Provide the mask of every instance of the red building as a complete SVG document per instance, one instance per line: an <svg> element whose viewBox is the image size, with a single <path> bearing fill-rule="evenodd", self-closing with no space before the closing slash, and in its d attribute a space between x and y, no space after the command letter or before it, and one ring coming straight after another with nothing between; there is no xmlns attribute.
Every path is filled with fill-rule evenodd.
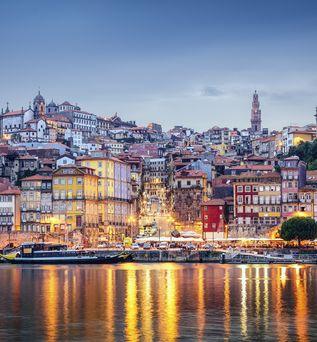
<svg viewBox="0 0 317 342"><path fill-rule="evenodd" d="M226 228L226 202L222 199L213 199L203 203L201 207L202 224L203 230L203 238L207 239L216 238L223 238L225 234Z"/></svg>

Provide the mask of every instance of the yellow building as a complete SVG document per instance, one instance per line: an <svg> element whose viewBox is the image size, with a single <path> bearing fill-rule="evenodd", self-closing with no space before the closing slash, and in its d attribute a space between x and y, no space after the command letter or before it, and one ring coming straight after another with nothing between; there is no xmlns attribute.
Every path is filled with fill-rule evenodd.
<svg viewBox="0 0 317 342"><path fill-rule="evenodd" d="M224 156L228 149L228 145L226 144L213 144L212 143L211 148L214 150L218 151L218 155Z"/></svg>
<svg viewBox="0 0 317 342"><path fill-rule="evenodd" d="M64 234L68 237L68 233L76 231L80 231L84 237L84 241L94 244L97 242L99 233L98 224L98 177L92 168L72 165L65 165L53 172L53 199L54 231L60 234Z"/></svg>
<svg viewBox="0 0 317 342"><path fill-rule="evenodd" d="M117 240L115 241L121 240L126 236L131 235L132 227L129 218L132 214L131 197L131 174L129 164L118 159L109 156L107 151L93 151L90 156L82 156L77 159L77 163L86 167L90 167L94 169L99 178L98 183L98 197L99 201L98 208L98 219L99 227L104 230L104 235L109 241Z"/></svg>

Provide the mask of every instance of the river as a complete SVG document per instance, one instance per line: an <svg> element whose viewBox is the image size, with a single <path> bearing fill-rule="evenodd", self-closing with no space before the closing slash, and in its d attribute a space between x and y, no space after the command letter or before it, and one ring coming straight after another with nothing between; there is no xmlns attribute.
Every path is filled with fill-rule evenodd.
<svg viewBox="0 0 317 342"><path fill-rule="evenodd" d="M178 341L308 341L317 339L317 266L187 264L164 263L160 264L142 264L133 263L119 265L31 266L0 265L0 341Z"/></svg>

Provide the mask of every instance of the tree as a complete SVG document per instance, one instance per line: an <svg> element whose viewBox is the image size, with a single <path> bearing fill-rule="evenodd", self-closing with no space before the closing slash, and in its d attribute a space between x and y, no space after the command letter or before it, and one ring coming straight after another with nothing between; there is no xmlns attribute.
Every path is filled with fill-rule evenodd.
<svg viewBox="0 0 317 342"><path fill-rule="evenodd" d="M317 170L317 159L314 160L308 164L308 169L311 170Z"/></svg>
<svg viewBox="0 0 317 342"><path fill-rule="evenodd" d="M296 240L298 241L299 248L302 240L314 240L317 236L317 223L313 219L304 217L294 217L284 222L283 223L281 229L281 238L287 241Z"/></svg>

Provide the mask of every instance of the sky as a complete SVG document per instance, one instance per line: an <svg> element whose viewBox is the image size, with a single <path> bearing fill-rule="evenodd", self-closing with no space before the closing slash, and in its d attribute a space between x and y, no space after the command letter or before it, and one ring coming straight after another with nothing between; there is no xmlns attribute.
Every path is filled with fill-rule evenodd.
<svg viewBox="0 0 317 342"><path fill-rule="evenodd" d="M317 102L317 1L311 0L252 0L119 0L111 1L85 0L52 0L0 1L0 108L5 107L8 100L10 109L26 107L40 89L48 104L52 99L58 103L67 100L78 105L84 110L103 116L110 116L117 111L123 120L136 120L139 125L146 125L150 122L161 123L166 131L177 124L203 131L215 126L249 128L252 97L254 90L258 90L262 113L262 126L271 129L278 129L291 124L303 125L314 122L314 115Z"/></svg>

